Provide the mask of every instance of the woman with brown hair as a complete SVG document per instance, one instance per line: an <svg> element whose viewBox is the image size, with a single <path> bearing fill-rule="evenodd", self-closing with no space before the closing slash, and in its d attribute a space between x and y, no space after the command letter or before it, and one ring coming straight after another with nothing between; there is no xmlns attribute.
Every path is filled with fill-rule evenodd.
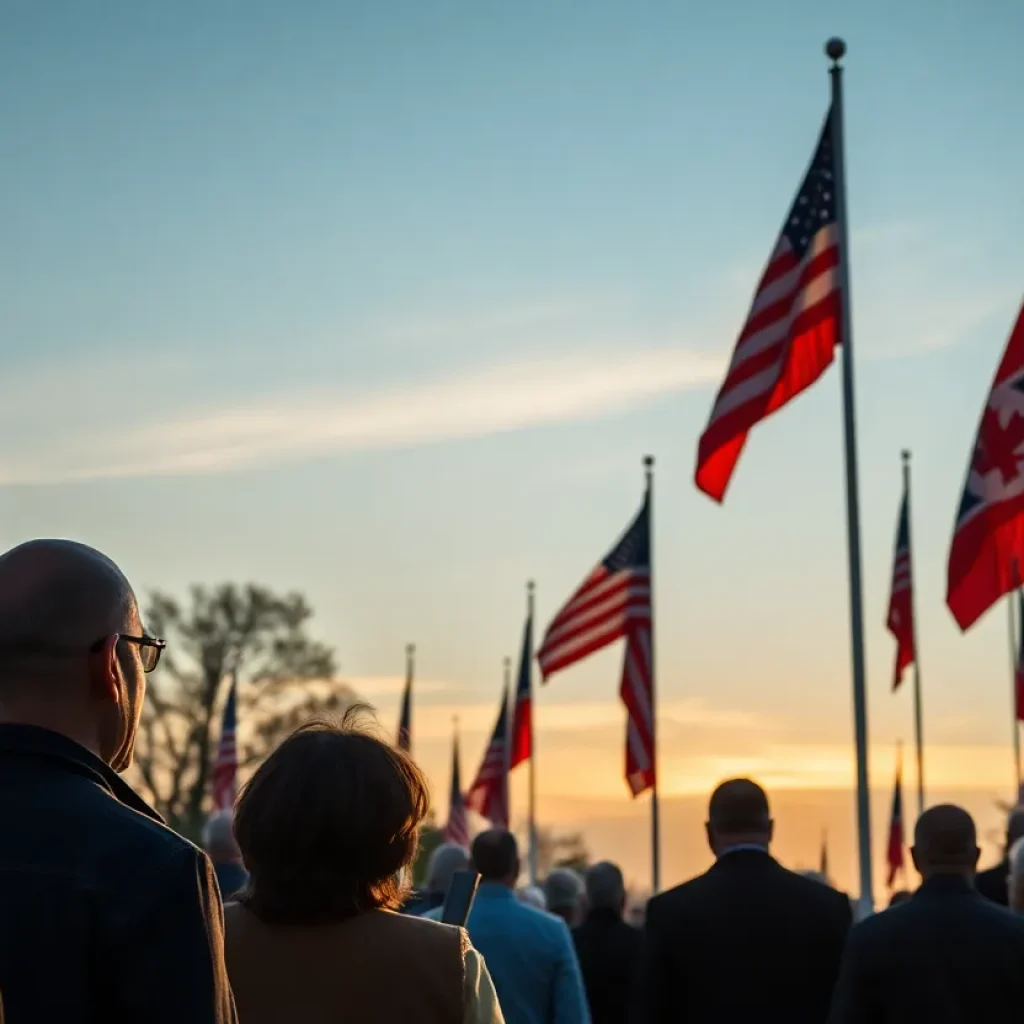
<svg viewBox="0 0 1024 1024"><path fill-rule="evenodd" d="M503 1019L486 966L462 929L395 913L405 893L401 879L416 854L420 826L429 806L425 777L409 756L360 728L361 707L347 711L340 726L317 722L298 729L262 764L243 791L235 813L235 835L250 877L238 900L225 907L226 961L241 1024L331 1024L344 1021L365 1024L502 1024Z"/></svg>

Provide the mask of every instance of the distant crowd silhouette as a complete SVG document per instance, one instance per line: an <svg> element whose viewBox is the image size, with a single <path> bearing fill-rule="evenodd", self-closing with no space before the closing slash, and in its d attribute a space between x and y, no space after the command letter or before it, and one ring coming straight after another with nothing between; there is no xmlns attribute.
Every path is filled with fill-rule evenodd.
<svg viewBox="0 0 1024 1024"><path fill-rule="evenodd" d="M0 1019L8 1024L230 1024L400 1024L713 1024L836 1024L1000 1022L1024 1018L1024 808L1010 814L1003 862L979 874L976 828L967 812L951 804L929 808L917 819L911 858L922 880L916 891L897 894L889 908L854 924L850 899L821 881L787 870L770 855L774 827L765 790L747 778L724 781L710 797L705 833L716 862L707 872L648 901L641 930L625 921L626 889L621 869L609 862L595 863L582 877L565 868L551 871L540 888L519 888L521 861L514 834L494 828L475 836L470 851L445 843L429 859L426 889L413 895L406 885L430 802L426 780L412 758L367 728L364 708L351 708L340 722L309 722L274 750L243 788L234 810L208 820L202 851L172 830L119 776L130 764L146 694L145 674L155 668L165 644L145 631L131 586L111 559L79 543L41 539L0 555ZM454 919L456 885L468 877L478 886Z"/></svg>

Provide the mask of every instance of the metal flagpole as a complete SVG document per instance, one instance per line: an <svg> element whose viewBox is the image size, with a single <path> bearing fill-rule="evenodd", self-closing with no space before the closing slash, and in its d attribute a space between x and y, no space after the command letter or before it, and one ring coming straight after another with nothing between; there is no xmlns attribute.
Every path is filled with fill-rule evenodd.
<svg viewBox="0 0 1024 1024"><path fill-rule="evenodd" d="M857 805L860 881L860 917L865 917L873 911L873 893L871 859L870 804L868 769L867 711L864 656L859 508L854 392L850 274L850 252L847 226L842 99L842 67L839 62L846 53L846 44L838 37L826 42L825 53L830 58L832 138L836 195L837 233L841 257L838 268L842 306L841 328L843 408L845 447L853 699L857 770Z"/></svg>
<svg viewBox="0 0 1024 1024"><path fill-rule="evenodd" d="M916 578L914 574L913 559L910 466L911 452L905 449L902 454L904 493L906 502L908 529L908 563L911 586L910 598L914 659L914 705L918 817L923 813L925 804L924 791L923 743L923 725L921 687L919 638L917 631L917 620L914 597L916 585Z"/></svg>
<svg viewBox="0 0 1024 1024"><path fill-rule="evenodd" d="M1019 792L1022 780L1020 726L1017 718L1016 685L1016 678L1018 659L1018 643L1024 641L1023 637L1019 642L1016 633L1016 627L1017 621L1020 616L1019 611L1022 598L1020 588L1011 592L1008 596L1010 660L1011 668L1012 719L1014 759L1017 791ZM1017 569L1015 564L1013 575L1017 576Z"/></svg>
<svg viewBox="0 0 1024 1024"><path fill-rule="evenodd" d="M527 672L530 683L530 715L528 725L529 734L528 801L529 880L531 885L537 885L537 848L535 806L535 772L536 752L535 741L532 675L533 647L533 631L535 592L535 584L532 580L527 583L527 609L530 634L530 645L528 650L524 650L523 655L528 660L523 669Z"/></svg>
<svg viewBox="0 0 1024 1024"><path fill-rule="evenodd" d="M650 610L651 618L650 641L650 680L652 773L653 779L651 791L651 840L652 892L656 894L660 891L660 824L658 790L657 727L655 636L653 559L653 478L654 456L647 455L642 459L645 471L650 571Z"/></svg>

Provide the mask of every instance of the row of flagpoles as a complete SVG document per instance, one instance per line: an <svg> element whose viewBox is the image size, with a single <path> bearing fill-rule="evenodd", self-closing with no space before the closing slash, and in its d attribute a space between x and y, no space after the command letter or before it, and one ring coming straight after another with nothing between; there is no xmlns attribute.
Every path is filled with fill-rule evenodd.
<svg viewBox="0 0 1024 1024"><path fill-rule="evenodd" d="M814 383L831 364L837 344L841 348L852 682L861 912L868 913L873 904L867 755L868 750L849 248L845 187L842 70L845 43L833 38L824 48L830 60L831 102L810 164L771 253L698 446L695 485L721 503L751 429ZM660 883L652 553L653 458L644 457L646 487L640 510L618 542L568 599L547 628L536 655L543 681L620 638L626 640L619 694L627 710L625 776L634 797L650 790L652 883L655 892ZM1019 591L1024 553L1024 357L1024 312L1022 308L993 382L974 445L955 522L948 567L947 603L961 630L967 631L1000 597ZM480 767L464 797L460 783L457 734L453 746L451 807L445 833L453 842L468 842L467 807L502 827L510 825L508 773L524 762L529 764L528 811L531 880L536 878L535 763L532 704L534 590L531 582L515 691L508 659L498 717ZM899 687L905 668L914 667L914 722L919 811L925 806L920 664L915 625L911 535L910 456L903 455L903 496L898 522L887 624L897 643L893 688ZM232 682L213 778L215 804L229 807L238 763L234 748L235 686ZM1024 602L1011 600L1011 650L1015 680L1014 751L1018 786L1021 782L1019 721L1024 715ZM410 749L414 648L409 646L398 743ZM889 841L891 885L896 832L902 857L901 766L897 768ZM1019 646L1013 636L1016 617L1021 617Z"/></svg>

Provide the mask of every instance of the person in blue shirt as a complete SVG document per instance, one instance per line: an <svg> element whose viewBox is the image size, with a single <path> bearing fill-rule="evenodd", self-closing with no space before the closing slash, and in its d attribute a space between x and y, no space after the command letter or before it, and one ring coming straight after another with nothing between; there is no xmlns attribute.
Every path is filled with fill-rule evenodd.
<svg viewBox="0 0 1024 1024"><path fill-rule="evenodd" d="M471 856L473 867L482 878L467 926L472 944L482 953L492 977L507 1024L591 1024L577 957L569 930L563 920L518 901L514 891L521 867L515 836L503 829L493 829L480 834L473 842Z"/></svg>

